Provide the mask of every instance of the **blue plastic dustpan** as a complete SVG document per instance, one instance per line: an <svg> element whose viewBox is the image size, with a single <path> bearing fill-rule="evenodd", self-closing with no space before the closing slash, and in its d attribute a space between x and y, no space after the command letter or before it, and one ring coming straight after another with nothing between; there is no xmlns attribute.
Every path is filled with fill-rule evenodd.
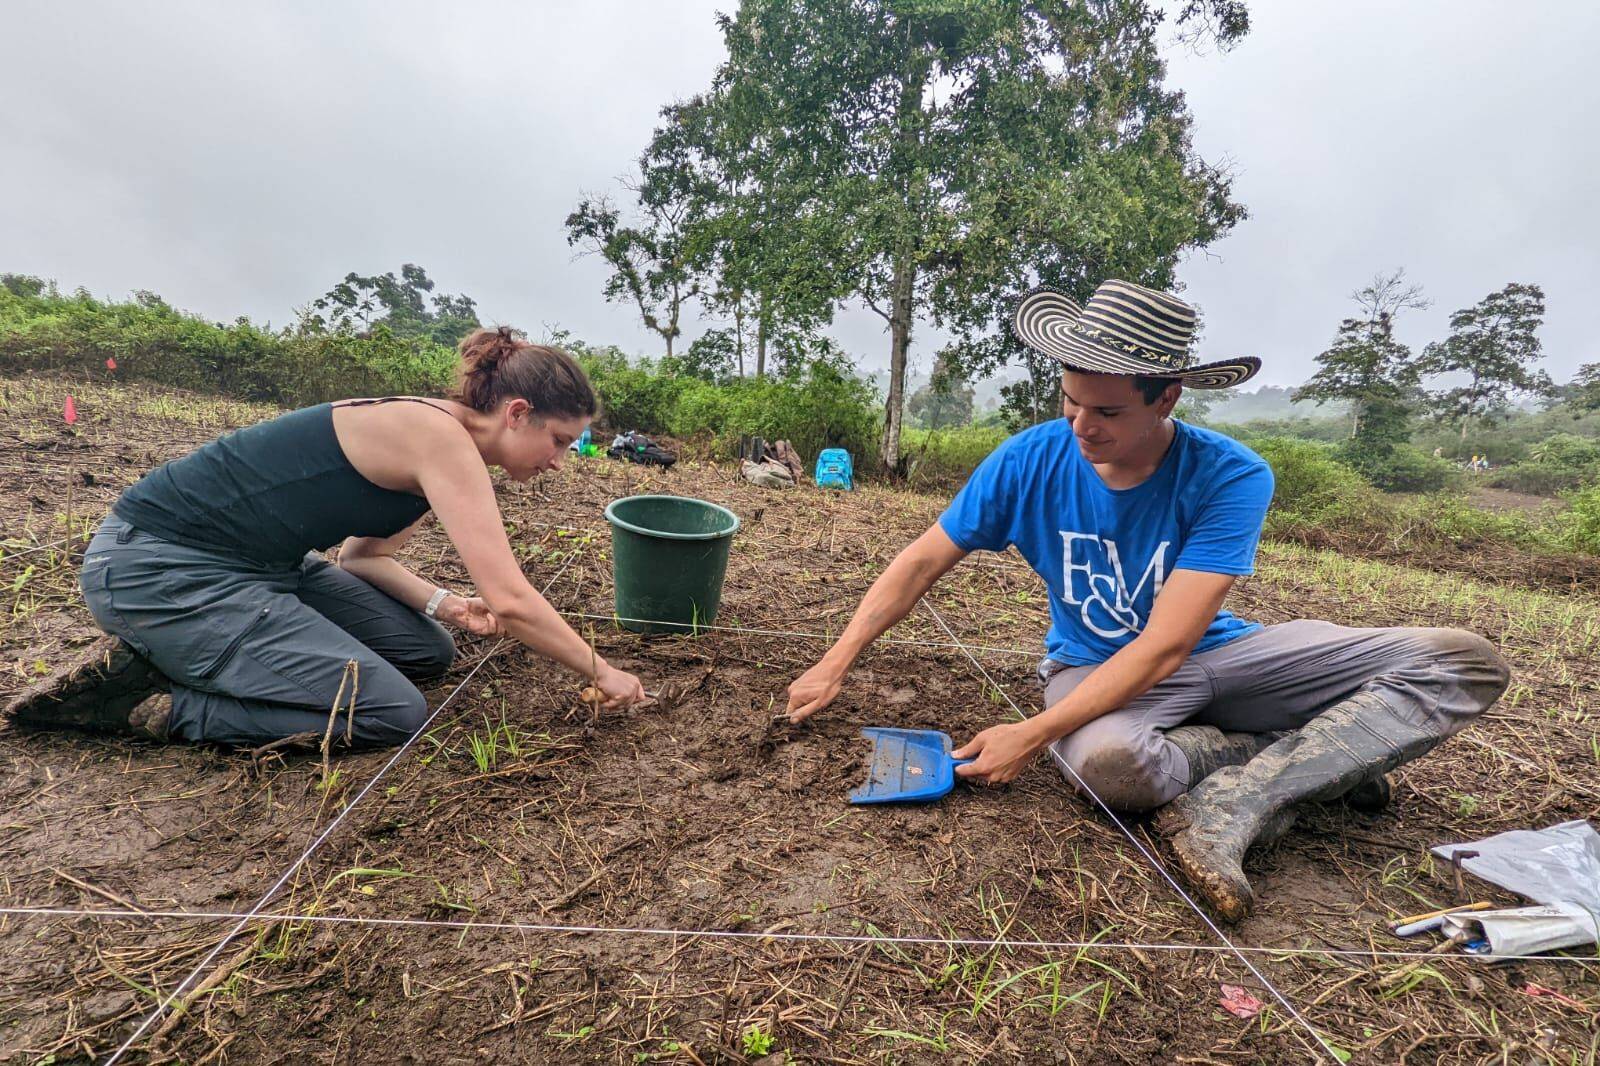
<svg viewBox="0 0 1600 1066"><path fill-rule="evenodd" d="M870 727L862 730L863 737L871 741L873 746L867 782L850 793L850 803L855 804L930 802L942 798L952 790L955 780L954 767L974 761L969 759L952 759L952 739L942 731Z"/></svg>

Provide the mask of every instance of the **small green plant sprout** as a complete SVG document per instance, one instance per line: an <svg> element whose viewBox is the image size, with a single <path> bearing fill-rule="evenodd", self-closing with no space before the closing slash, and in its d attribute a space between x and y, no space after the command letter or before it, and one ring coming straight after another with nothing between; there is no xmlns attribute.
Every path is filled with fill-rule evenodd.
<svg viewBox="0 0 1600 1066"><path fill-rule="evenodd" d="M499 750L499 731L492 730L484 734L474 733L469 737L468 744L470 754L479 773L487 773L494 769L498 760Z"/></svg>
<svg viewBox="0 0 1600 1066"><path fill-rule="evenodd" d="M434 878L437 891L437 897L431 901L431 906L440 911L445 912L455 911L470 913L476 913L476 909L467 899L466 893L454 892L442 881Z"/></svg>
<svg viewBox="0 0 1600 1066"><path fill-rule="evenodd" d="M758 1024L752 1024L745 1029L742 1034L742 1050L745 1055L759 1058L767 1055L771 1052L775 1042L775 1036Z"/></svg>

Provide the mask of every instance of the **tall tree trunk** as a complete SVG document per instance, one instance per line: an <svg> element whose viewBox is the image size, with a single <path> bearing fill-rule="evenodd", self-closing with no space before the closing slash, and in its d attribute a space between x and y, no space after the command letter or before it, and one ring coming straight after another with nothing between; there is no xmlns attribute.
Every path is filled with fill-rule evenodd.
<svg viewBox="0 0 1600 1066"><path fill-rule="evenodd" d="M756 374L758 378L764 377L766 364L766 357L769 329L769 321L768 298L764 292L758 297L757 324Z"/></svg>
<svg viewBox="0 0 1600 1066"><path fill-rule="evenodd" d="M1472 414L1478 405L1480 382L1480 375L1474 369L1467 397L1467 401L1462 413L1460 431L1462 443L1466 440L1468 432L1468 425Z"/></svg>
<svg viewBox="0 0 1600 1066"><path fill-rule="evenodd" d="M734 306L736 345L736 351L738 375L741 379L745 377L745 347L743 293L737 296Z"/></svg>
<svg viewBox="0 0 1600 1066"><path fill-rule="evenodd" d="M675 337L678 333L678 324L681 304L681 300L677 293L677 289L674 285L674 291L670 306L670 316L667 326L661 331L666 343L666 357L670 360L673 356L673 344Z"/></svg>
<svg viewBox="0 0 1600 1066"><path fill-rule="evenodd" d="M890 313L891 351L890 373L881 456L885 470L893 477L901 473L900 441L903 418L905 373L912 326L912 298L915 280L915 266L909 255L902 253L897 259L893 276Z"/></svg>
<svg viewBox="0 0 1600 1066"><path fill-rule="evenodd" d="M905 74L897 107L897 147L891 158L891 171L897 175L906 215L893 256L889 317L891 340L890 376L881 449L882 464L892 478L903 474L903 458L900 451L907 358L913 322L913 302L918 262L913 251L926 223L923 212L929 198L926 175L918 176L917 162L923 139L923 93L930 74L931 62L908 32Z"/></svg>

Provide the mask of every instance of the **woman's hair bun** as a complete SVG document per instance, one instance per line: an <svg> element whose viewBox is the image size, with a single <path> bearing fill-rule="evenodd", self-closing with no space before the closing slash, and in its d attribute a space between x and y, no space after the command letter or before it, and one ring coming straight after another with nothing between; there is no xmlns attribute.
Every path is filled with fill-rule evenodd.
<svg viewBox="0 0 1600 1066"><path fill-rule="evenodd" d="M468 373L490 371L520 349L529 345L519 332L508 326L501 326L491 329L479 329L461 341L460 354Z"/></svg>
<svg viewBox="0 0 1600 1066"><path fill-rule="evenodd" d="M523 397L537 416L592 417L599 407L586 376L571 355L557 348L530 343L522 333L508 326L478 329L462 340L455 398L478 411L493 411L507 396Z"/></svg>

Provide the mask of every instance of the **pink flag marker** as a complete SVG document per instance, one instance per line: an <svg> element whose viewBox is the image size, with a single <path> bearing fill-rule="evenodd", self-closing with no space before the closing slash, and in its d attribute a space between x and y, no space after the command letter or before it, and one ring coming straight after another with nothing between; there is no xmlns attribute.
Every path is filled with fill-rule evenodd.
<svg viewBox="0 0 1600 1066"><path fill-rule="evenodd" d="M77 413L74 398L69 394L66 398L63 410L63 415L65 422L69 425L75 424L77 417Z"/></svg>
<svg viewBox="0 0 1600 1066"><path fill-rule="evenodd" d="M105 365L108 370L115 371L117 368L117 363L114 357L108 357L105 361Z"/></svg>
<svg viewBox="0 0 1600 1066"><path fill-rule="evenodd" d="M1254 1018L1264 1007L1264 1003L1241 986L1221 984L1220 1005L1231 1014L1242 1019Z"/></svg>

